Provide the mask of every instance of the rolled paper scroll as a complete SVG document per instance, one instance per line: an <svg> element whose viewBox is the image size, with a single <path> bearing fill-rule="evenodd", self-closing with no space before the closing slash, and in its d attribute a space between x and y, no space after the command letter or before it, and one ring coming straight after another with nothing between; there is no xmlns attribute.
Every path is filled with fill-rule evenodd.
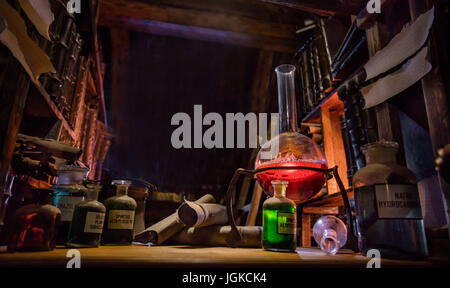
<svg viewBox="0 0 450 288"><path fill-rule="evenodd" d="M203 227L217 225L223 225L228 223L228 219L226 209L226 207L222 205L211 203L197 203L189 201L185 201L185 205L181 205L177 212L179 221L189 227Z"/></svg>
<svg viewBox="0 0 450 288"><path fill-rule="evenodd" d="M185 224L181 223L178 218L178 213L176 212L162 220L149 227L143 231L135 235L135 241L142 243L150 243L159 245L163 243L168 239L184 228ZM210 194L207 194L202 197L193 203L201 204L199 203L215 203L216 201L214 197ZM185 203L183 203L180 208L184 205L188 205Z"/></svg>
<svg viewBox="0 0 450 288"><path fill-rule="evenodd" d="M171 238L167 243L173 244L214 246L228 246L227 239L231 232L231 226L210 226L208 227L199 227L201 228L192 227L186 228ZM237 226L238 229L242 236L241 241L236 246L244 248L257 247L261 247L262 226Z"/></svg>

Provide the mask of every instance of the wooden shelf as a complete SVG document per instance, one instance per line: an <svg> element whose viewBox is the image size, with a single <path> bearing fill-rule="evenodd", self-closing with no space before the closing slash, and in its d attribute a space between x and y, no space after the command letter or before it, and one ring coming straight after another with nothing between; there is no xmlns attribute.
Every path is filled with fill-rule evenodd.
<svg viewBox="0 0 450 288"><path fill-rule="evenodd" d="M50 110L53 114L55 118L62 121L62 125L67 132L72 138L73 140L77 140L75 134L73 130L58 108L42 85L34 83L34 86L42 97L48 106Z"/></svg>
<svg viewBox="0 0 450 288"><path fill-rule="evenodd" d="M143 246L133 245L131 246L102 246L98 248L81 249L81 268L100 267L130 267L199 268L226 267L230 268L255 267L352 267L365 268L369 259L359 254L354 253L348 250L340 250L337 255L328 255L317 248L298 248L296 253L287 253L266 251L260 248L199 247L186 246ZM65 268L68 260L66 256L68 249L57 249L47 252L13 253L6 253L0 254L0 267L46 267ZM431 267L434 263L422 261L406 261L381 259L381 267Z"/></svg>

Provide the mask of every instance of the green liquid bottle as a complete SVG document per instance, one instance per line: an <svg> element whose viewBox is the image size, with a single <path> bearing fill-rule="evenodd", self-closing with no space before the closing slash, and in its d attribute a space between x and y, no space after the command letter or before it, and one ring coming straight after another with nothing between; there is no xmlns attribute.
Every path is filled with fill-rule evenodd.
<svg viewBox="0 0 450 288"><path fill-rule="evenodd" d="M262 246L264 249L274 251L287 251L285 252L295 251L297 245L296 228L296 204L291 200L285 197L288 181L283 181L275 180L271 182L274 189L274 196L266 200L263 205L263 223Z"/></svg>
<svg viewBox="0 0 450 288"><path fill-rule="evenodd" d="M73 216L69 231L69 238L66 247L79 248L98 247L103 228L106 209L104 205L97 201L100 186L92 185L88 185L87 199L77 204L74 209Z"/></svg>
<svg viewBox="0 0 450 288"><path fill-rule="evenodd" d="M130 187L131 182L123 180L116 180L111 183L116 185L116 196L110 197L105 201L106 211L106 216L104 228L101 241L101 245L131 245L134 237L133 233L135 212L137 205L135 200L127 195L129 185Z"/></svg>

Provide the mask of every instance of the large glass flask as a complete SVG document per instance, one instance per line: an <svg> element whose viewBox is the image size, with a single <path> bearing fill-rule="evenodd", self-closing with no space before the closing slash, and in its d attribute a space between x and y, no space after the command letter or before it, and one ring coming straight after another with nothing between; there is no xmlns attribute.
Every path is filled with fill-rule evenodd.
<svg viewBox="0 0 450 288"><path fill-rule="evenodd" d="M263 145L258 154L255 163L255 169L277 167L299 166L312 168L327 169L327 162L320 148L309 138L299 133L297 122L295 91L295 66L286 64L277 67L275 70L277 75L278 85L279 119L279 134ZM273 194L272 180L277 180L288 181L289 184L286 191L286 197L298 203L304 202L310 199L320 191L325 181L325 176L323 172L304 169L274 169L257 174L257 179L266 193L272 196Z"/></svg>

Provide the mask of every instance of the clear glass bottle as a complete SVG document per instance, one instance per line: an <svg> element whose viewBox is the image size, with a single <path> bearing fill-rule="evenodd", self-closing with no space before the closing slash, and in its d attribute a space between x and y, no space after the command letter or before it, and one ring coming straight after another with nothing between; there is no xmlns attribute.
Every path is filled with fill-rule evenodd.
<svg viewBox="0 0 450 288"><path fill-rule="evenodd" d="M286 197L286 189L288 185L288 181L272 180L274 195L263 203L263 222L262 247L267 250L276 251L295 251L297 245L296 226L297 228L296 213L296 204L291 200Z"/></svg>
<svg viewBox="0 0 450 288"><path fill-rule="evenodd" d="M33 191L33 204L29 204L22 207L16 211L13 221L13 228L8 247L8 251L46 251L53 250L55 246L55 238L61 216L61 211L53 205L53 191L48 189L37 189Z"/></svg>
<svg viewBox="0 0 450 288"><path fill-rule="evenodd" d="M124 180L114 180L112 184L116 185L116 196L110 197L105 201L106 211L106 215L104 228L101 240L101 245L131 245L134 237L133 233L135 212L137 205L136 201L132 198L128 196L128 187L130 186L131 182Z"/></svg>
<svg viewBox="0 0 450 288"><path fill-rule="evenodd" d="M371 249L379 249L381 257L399 259L421 259L427 257L428 252L420 201L415 175L408 169L398 164L397 159L398 144L393 142L377 142L368 144L362 147L366 160L367 165L355 173L353 178L356 219L359 247L364 256Z"/></svg>
<svg viewBox="0 0 450 288"><path fill-rule="evenodd" d="M97 200L101 186L97 185L88 185L88 188L86 200L76 204L73 215L73 218L70 226L68 240L66 247L79 248L98 247L103 229L106 209L104 205Z"/></svg>
<svg viewBox="0 0 450 288"><path fill-rule="evenodd" d="M319 246L321 250L329 254L335 255L341 247L345 245L347 241L347 229L344 223L338 218L334 216L328 215L327 216L323 216L317 220L313 227L313 235L316 242Z"/></svg>
<svg viewBox="0 0 450 288"><path fill-rule="evenodd" d="M327 167L327 162L321 150L315 142L310 138L298 132L299 131L297 121L295 86L295 66L286 64L278 66L275 70L277 75L278 87L279 127L279 134L263 144L255 160L255 169L262 168L300 166L304 167L326 169ZM324 173L319 171L296 169L273 169L258 174L257 179L264 191L269 195L273 195L273 188L271 184L271 180L284 180L290 182L286 192L287 197L297 203L301 203L307 201L320 192L326 179Z"/></svg>

